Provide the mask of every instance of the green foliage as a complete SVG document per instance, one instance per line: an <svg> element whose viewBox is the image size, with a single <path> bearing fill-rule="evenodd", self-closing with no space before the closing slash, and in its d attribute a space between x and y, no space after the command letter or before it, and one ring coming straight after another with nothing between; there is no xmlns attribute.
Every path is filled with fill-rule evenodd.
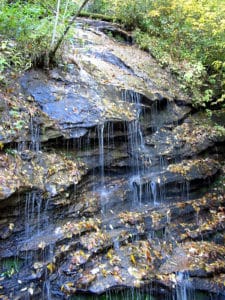
<svg viewBox="0 0 225 300"><path fill-rule="evenodd" d="M12 65L15 70L24 69L28 69L31 65L31 63L27 55L23 52L17 47L16 48L16 43L12 40L2 40L0 43L0 51L1 49L0 56L0 73L4 71L5 68L8 68Z"/></svg>
<svg viewBox="0 0 225 300"><path fill-rule="evenodd" d="M85 11L83 12L81 12L79 16L82 17L94 19L97 19L105 21L112 22L114 21L113 17L111 16L106 15L97 13L93 13Z"/></svg>
<svg viewBox="0 0 225 300"><path fill-rule="evenodd" d="M137 43L140 47L142 49L151 53L154 58L156 58L163 68L169 65L171 61L171 57L168 52L168 46L166 41L158 37L152 36L151 36L147 33L140 30L141 29L136 29L134 33L134 37Z"/></svg>
<svg viewBox="0 0 225 300"><path fill-rule="evenodd" d="M22 260L11 258L7 258L9 259L5 259L1 262L0 266L3 271L4 272L0 274L0 279L1 277L5 277L9 278L13 276L14 274L18 273L20 268L21 268L23 262L22 261Z"/></svg>
<svg viewBox="0 0 225 300"><path fill-rule="evenodd" d="M114 1L114 12L119 20L121 20L121 22L125 24L125 26L129 29L133 29L137 27L142 27L143 23L143 19L147 12L148 6L146 5L147 1L139 0L141 1L126 0L128 1L116 1L118 0Z"/></svg>
<svg viewBox="0 0 225 300"><path fill-rule="evenodd" d="M106 14L110 9L110 1L104 0L94 0L96 1L92 1L88 6L88 11L92 13L97 13Z"/></svg>
<svg viewBox="0 0 225 300"><path fill-rule="evenodd" d="M56 2L51 0L44 3L41 1L34 0L32 1L21 1L7 2L3 3L0 12L0 30L1 34L0 39L1 54L0 55L0 76L3 69L11 67L20 70L24 70L30 68L35 59L39 57L41 53L49 52L55 17ZM57 30L57 34L59 35L65 27L67 20L77 5L72 2L68 2L64 1L61 1L60 20Z"/></svg>
<svg viewBox="0 0 225 300"><path fill-rule="evenodd" d="M43 51L44 47L46 47L47 40L46 35L49 35L50 30L47 27L46 18L43 17L45 11L41 6L29 3L25 3L15 2L16 3L8 4L4 5L0 13L0 30L5 38L1 43L1 48L3 48L2 55L7 63L3 67L12 67L18 69L28 69L31 65L31 61L39 51Z"/></svg>
<svg viewBox="0 0 225 300"><path fill-rule="evenodd" d="M214 128L218 133L219 135L224 136L225 136L225 127L224 127L220 125L215 125Z"/></svg>
<svg viewBox="0 0 225 300"><path fill-rule="evenodd" d="M28 3L15 2L9 5L4 6L0 13L0 29L2 33L10 39L15 40L19 46L26 46L28 50L35 50L36 48L40 49L40 47L45 48L47 39L45 38L50 35L51 27L51 17L44 18L45 9L39 5Z"/></svg>
<svg viewBox="0 0 225 300"><path fill-rule="evenodd" d="M137 42L141 48L148 51L160 62L163 67L169 66L173 73L177 75L181 82L184 89L192 95L194 106L212 106L217 107L225 104L225 20L224 18L225 12L224 0L141 0L137 1L133 0L122 1L116 0L99 0L96 9L104 13L112 14L116 20L121 20L125 27L131 29L135 28L135 37Z"/></svg>

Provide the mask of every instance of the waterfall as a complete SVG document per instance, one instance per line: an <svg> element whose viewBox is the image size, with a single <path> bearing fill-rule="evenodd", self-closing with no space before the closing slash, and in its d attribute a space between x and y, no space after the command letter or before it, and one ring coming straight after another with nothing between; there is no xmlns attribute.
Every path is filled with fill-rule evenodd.
<svg viewBox="0 0 225 300"><path fill-rule="evenodd" d="M134 104L137 111L136 120L128 123L128 150L131 156L131 164L133 173L130 180L132 189L133 189L134 201L135 203L135 197L141 204L143 194L143 190L141 181L141 177L146 174L153 177L153 174L150 173L151 159L151 155L149 151L145 146L143 134L140 121L140 116L142 112L141 101L141 94L128 90L123 92L122 96L124 101L130 102ZM158 197L162 202L165 197L165 190L164 186L159 188L159 181L152 179L146 188L146 193L148 196L149 200L154 206L159 204L157 199ZM154 122L153 114L158 112L157 103L152 105L151 116L153 126L156 131L157 128L156 124L153 124ZM162 170L166 165L164 158L160 155L160 170ZM134 183L137 179L139 183L137 187ZM145 165L145 161L147 162L147 166Z"/></svg>
<svg viewBox="0 0 225 300"><path fill-rule="evenodd" d="M51 294L51 284L49 279L47 280L45 280L43 284L43 288L42 297L43 297L42 299L52 300L50 299L52 299Z"/></svg>
<svg viewBox="0 0 225 300"><path fill-rule="evenodd" d="M133 203L137 203L137 200L140 204L142 201L142 187L140 183L141 177L140 179L140 175L134 175L130 178L129 183L130 187L133 192Z"/></svg>
<svg viewBox="0 0 225 300"><path fill-rule="evenodd" d="M46 228L47 228L48 224L48 218L47 213L49 201L44 202L42 196L39 192L34 190L30 192L26 193L25 202L25 212L24 210L25 216L25 235L27 239L31 238L33 235L37 235L41 234L41 229Z"/></svg>
<svg viewBox="0 0 225 300"><path fill-rule="evenodd" d="M99 149L99 162L100 168L101 180L102 188L104 184L104 123L100 125L99 125L98 129L98 133Z"/></svg>
<svg viewBox="0 0 225 300"><path fill-rule="evenodd" d="M137 181L140 182L141 175L142 175L145 169L144 162L143 164L144 158L145 146L144 142L143 133L141 127L140 121L141 107L141 94L128 90L124 90L122 94L123 101L129 102L134 104L136 109L136 119L128 123L127 127L128 143L128 152L130 155L130 161L132 170L132 174L130 180L130 185L133 192L133 203L137 202L142 203L142 188L140 184L138 186L134 183Z"/></svg>
<svg viewBox="0 0 225 300"><path fill-rule="evenodd" d="M104 167L105 163L104 161L105 157L104 152L104 130L105 126L104 123L98 126L98 133L99 151L99 159L100 177L100 191L99 189L100 196L101 212L102 216L104 216L106 211L106 203L104 202L107 202L107 192L105 188L105 176Z"/></svg>
<svg viewBox="0 0 225 300"><path fill-rule="evenodd" d="M150 184L151 191L153 199L153 202L154 206L157 205L157 183L155 181L151 181Z"/></svg>
<svg viewBox="0 0 225 300"><path fill-rule="evenodd" d="M32 191L26 194L25 203L25 234L27 238L31 237L31 235L35 233L39 234L40 232L41 218L42 198L40 194L39 195L36 191ZM35 226L35 231L34 229Z"/></svg>
<svg viewBox="0 0 225 300"><path fill-rule="evenodd" d="M132 164L134 168L134 172L140 173L140 165L141 155L145 147L142 129L141 128L140 119L140 115L142 111L141 106L141 96L139 93L127 90L126 90L122 92L122 97L123 101L129 102L134 104L136 109L136 119L133 121L128 123L128 146L131 156L131 164Z"/></svg>
<svg viewBox="0 0 225 300"><path fill-rule="evenodd" d="M41 148L40 144L40 125L38 124L37 123L31 115L30 122L30 133L31 137L30 150L37 152L39 152Z"/></svg>
<svg viewBox="0 0 225 300"><path fill-rule="evenodd" d="M141 156L142 152L140 151L144 150L144 141L142 132L139 120L134 120L136 121L129 122L128 125L128 147L130 152L131 158L131 164L133 168L134 172L138 173L138 175L141 171L141 167L142 169L143 167L141 163Z"/></svg>
<svg viewBox="0 0 225 300"><path fill-rule="evenodd" d="M177 282L176 287L176 300L194 300L193 296L191 292L191 285L189 280L189 276L187 272L178 272L176 278Z"/></svg>

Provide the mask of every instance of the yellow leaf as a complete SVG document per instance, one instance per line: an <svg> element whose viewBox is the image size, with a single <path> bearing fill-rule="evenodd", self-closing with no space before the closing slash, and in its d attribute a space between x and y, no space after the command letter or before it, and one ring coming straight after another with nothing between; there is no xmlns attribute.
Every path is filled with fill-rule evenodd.
<svg viewBox="0 0 225 300"><path fill-rule="evenodd" d="M131 262L135 265L136 265L136 260L133 254L131 254L130 257Z"/></svg>
<svg viewBox="0 0 225 300"><path fill-rule="evenodd" d="M108 272L104 269L101 270L103 276L106 277L108 274Z"/></svg>
<svg viewBox="0 0 225 300"><path fill-rule="evenodd" d="M108 259L112 259L112 251L114 250L110 249L107 253L106 256Z"/></svg>
<svg viewBox="0 0 225 300"><path fill-rule="evenodd" d="M49 263L47 266L47 269L51 272L49 273L53 273L55 269L55 265L53 263Z"/></svg>

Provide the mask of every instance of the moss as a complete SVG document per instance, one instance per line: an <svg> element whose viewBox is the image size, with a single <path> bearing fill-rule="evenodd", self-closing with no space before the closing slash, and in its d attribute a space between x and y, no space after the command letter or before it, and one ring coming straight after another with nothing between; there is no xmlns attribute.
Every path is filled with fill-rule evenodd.
<svg viewBox="0 0 225 300"><path fill-rule="evenodd" d="M82 12L78 15L81 17L89 18L94 19L96 19L104 21L113 22L115 20L114 17L107 15L95 13L91 13L86 11L87 12Z"/></svg>

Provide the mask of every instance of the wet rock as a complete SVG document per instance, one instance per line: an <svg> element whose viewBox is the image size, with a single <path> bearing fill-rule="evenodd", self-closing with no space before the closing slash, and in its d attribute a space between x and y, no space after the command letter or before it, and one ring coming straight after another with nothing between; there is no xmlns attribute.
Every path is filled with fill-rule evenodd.
<svg viewBox="0 0 225 300"><path fill-rule="evenodd" d="M14 225L15 224L12 223L8 224L8 226L3 228L4 229L0 231L0 238L2 239L6 239L11 236L12 232L13 234Z"/></svg>
<svg viewBox="0 0 225 300"><path fill-rule="evenodd" d="M165 274L167 273L171 273L188 270L190 277L210 277L213 273L217 274L219 272L224 272L224 263L222 262L222 258L224 254L224 247L221 247L213 243L205 242L198 242L194 243L188 242L190 243L186 243L181 247L175 249L173 254L165 264L160 267L160 272Z"/></svg>
<svg viewBox="0 0 225 300"><path fill-rule="evenodd" d="M85 235L85 236L81 238L81 243L82 247L88 250L90 250L94 252L96 252L100 249L101 249L103 245L106 246L106 244L110 244L112 243L108 235L99 231L95 233L90 233L89 235Z"/></svg>
<svg viewBox="0 0 225 300"><path fill-rule="evenodd" d="M131 104L125 103L117 98L110 98L110 93L107 97L107 91L102 92L99 88L100 93L98 93L98 83L92 81L88 84L83 77L80 73L80 82L71 76L69 85L63 85L57 81L51 80L45 75L41 74L41 72L31 71L24 76L21 80L21 84L26 93L31 94L34 99L40 106L42 110L50 119L55 121L59 127L62 133L62 135L68 138L78 138L85 135L89 130L86 129L97 126L111 120L116 121L120 120L122 121L127 120L127 121L135 119L136 115L135 107ZM87 73L88 78L91 77Z"/></svg>
<svg viewBox="0 0 225 300"><path fill-rule="evenodd" d="M63 235L62 232L54 232L56 231L50 232L48 229L41 233L44 235L40 236L37 233L37 235L29 239L20 245L19 249L18 250L19 255L22 257L30 252L39 252L41 257L41 254L45 249L49 247L49 245L55 245L58 240L62 239ZM37 262L36 262L34 266L34 269L38 269L43 267L43 263Z"/></svg>
<svg viewBox="0 0 225 300"><path fill-rule="evenodd" d="M77 288L80 289L87 289L87 288L96 278L96 274L92 274L88 272L84 273L83 273L81 277L77 280L76 285Z"/></svg>
<svg viewBox="0 0 225 300"><path fill-rule="evenodd" d="M100 204L100 198L98 194L93 192L86 192L79 200L79 202L75 204L70 206L68 214L71 216L77 216L75 217L82 216L93 216L93 215L98 213L101 209Z"/></svg>
<svg viewBox="0 0 225 300"><path fill-rule="evenodd" d="M89 50L88 54L93 55L95 57L103 60L120 68L126 70L131 74L133 74L134 73L130 67L126 65L123 61L112 53L107 51L99 52L94 52Z"/></svg>
<svg viewBox="0 0 225 300"><path fill-rule="evenodd" d="M167 128L170 124L172 128L177 125L185 119L191 111L191 107L189 106L181 107L177 105L173 102L168 102L163 110L157 107L157 104L152 107L151 110L151 119L150 124L145 124L146 127L153 130L158 129L158 130L162 127ZM168 135L170 135L169 132ZM149 118L148 121L149 123Z"/></svg>
<svg viewBox="0 0 225 300"><path fill-rule="evenodd" d="M132 44L133 42L132 34L124 30L117 24L116 23L112 24L108 22L100 20L95 20L82 18L78 19L79 20L78 27L84 28L87 25L92 26L88 29L93 31L93 27L96 31L98 31L102 32L108 35L112 35L117 41L122 42L128 43Z"/></svg>
<svg viewBox="0 0 225 300"><path fill-rule="evenodd" d="M178 86L172 79L168 73L161 69L159 67L150 55L141 51L134 46L119 44L101 34L96 30L85 30L78 28L76 33L79 39L84 40L84 48L80 44L75 46L80 55L81 56L76 58L76 62L90 72L95 71L94 75L95 79L100 80L104 83L110 83L124 88L138 91L153 100L162 98L171 99L171 97L179 99L185 99L188 103L188 99L178 91ZM108 61L110 61L110 56L117 57L128 69L123 70L117 64L115 67L109 62L103 60L104 56L100 57L87 57L86 53L87 51L86 45L90 45L91 41L91 52L99 52L100 48L102 53L107 53ZM98 28L98 21L91 22ZM105 25L107 31L107 24L100 25L102 31ZM130 70L133 70L133 74L130 74ZM107 73L107 79L105 76Z"/></svg>
<svg viewBox="0 0 225 300"><path fill-rule="evenodd" d="M89 267L90 271L88 272L96 274L95 281L89 286L85 286L85 291L94 292L92 293L101 294L105 290L111 289L115 289L121 287L130 287L132 286L139 287L144 284L145 280L148 278L149 274L154 268L154 266L157 260L157 256L153 255L153 250L148 242L140 241L140 242L129 244L126 246L122 246L118 251L111 249L99 260L93 260ZM156 255L160 255L157 251Z"/></svg>
<svg viewBox="0 0 225 300"><path fill-rule="evenodd" d="M198 290L205 291L210 291L213 293L214 293L212 297L219 300L223 300L224 296L224 289L221 284L224 278L223 274L222 276L216 276L212 279L194 278L191 281L192 287ZM222 295L218 295L218 289L222 289L223 290Z"/></svg>
<svg viewBox="0 0 225 300"><path fill-rule="evenodd" d="M205 158L207 159L202 159L184 160L179 164L172 164L168 166L167 170L170 172L179 176L179 175L184 178L188 181L190 181L198 179L207 179L205 178L211 177L217 173L220 167L219 162L212 159L211 159Z"/></svg>
<svg viewBox="0 0 225 300"><path fill-rule="evenodd" d="M218 162L212 159L194 159L192 160L184 160L178 164L172 164L167 167L166 170L159 173L152 173L142 176L138 176L132 180L132 184L140 188L145 187L147 190L149 186L153 194L153 188L155 188L157 195L163 187L166 186L167 192L171 192L176 195L176 190L175 188L177 184L187 183L187 181L190 185L189 189L196 189L196 187L199 187L199 181L201 185L208 179L212 177L220 170L220 166ZM182 191L178 188L177 192L179 193Z"/></svg>
<svg viewBox="0 0 225 300"><path fill-rule="evenodd" d="M194 114L192 117L186 119L183 124L175 127L172 131L164 128L162 128L156 132L150 137L146 137L146 143L154 146L158 155L165 157L172 158L176 156L187 157L191 157L195 155L199 154L221 143L225 140L225 132L222 126L219 126L213 121L204 113Z"/></svg>
<svg viewBox="0 0 225 300"><path fill-rule="evenodd" d="M15 142L18 143L18 149L24 147L25 143L30 141L32 149L32 143L35 138L38 142L58 137L62 135L59 131L57 125L38 109L37 105L28 99L34 99L21 93L21 89L17 82L16 82L13 87L9 87L14 91L12 94L6 92L3 96L4 101L5 105L1 114L0 125L0 142L3 144L7 144ZM19 95L18 97L14 95Z"/></svg>
<svg viewBox="0 0 225 300"><path fill-rule="evenodd" d="M82 174L85 174L84 166L77 166L80 164L71 161L62 156L54 154L40 153L35 155L31 152L32 160L31 162L30 159L22 160L24 156L28 157L29 153L27 150L22 157L16 152L14 156L9 154L3 154L0 156L1 164L1 183L0 198L1 200L6 199L13 195L16 192L24 192L33 189L42 190L42 192L47 192L50 196L54 196L68 189L71 185L75 185L80 181Z"/></svg>

